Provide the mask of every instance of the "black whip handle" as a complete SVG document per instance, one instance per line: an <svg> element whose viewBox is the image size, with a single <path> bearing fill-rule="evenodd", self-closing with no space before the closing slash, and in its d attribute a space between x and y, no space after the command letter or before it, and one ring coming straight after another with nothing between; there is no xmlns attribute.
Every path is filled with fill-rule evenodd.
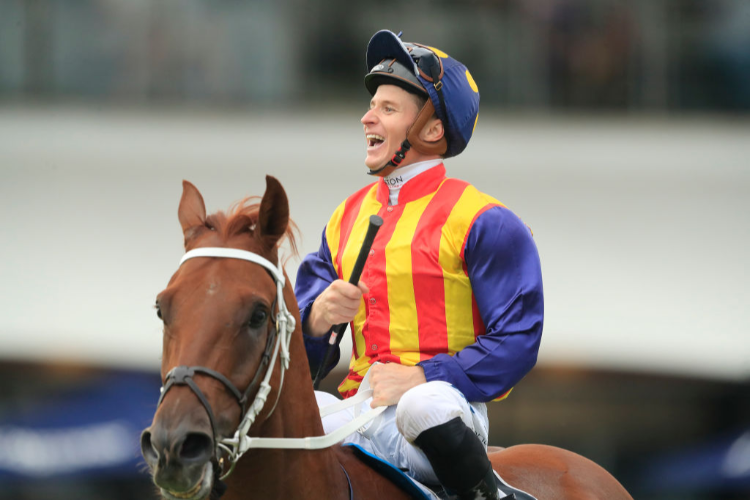
<svg viewBox="0 0 750 500"><path fill-rule="evenodd" d="M383 222L382 218L376 215L372 215L369 220L369 224L365 238L352 271L349 281L350 284L358 285L361 275L375 237ZM326 352L323 363L319 366L313 384L314 390L318 389L324 368L329 363L334 350L334 346L338 346L340 343L347 325L343 323L334 326L330 335Z"/></svg>

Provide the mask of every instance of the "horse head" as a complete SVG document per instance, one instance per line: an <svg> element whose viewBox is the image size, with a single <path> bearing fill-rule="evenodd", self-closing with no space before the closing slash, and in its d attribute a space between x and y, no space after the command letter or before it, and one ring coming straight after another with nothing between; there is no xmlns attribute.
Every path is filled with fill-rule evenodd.
<svg viewBox="0 0 750 500"><path fill-rule="evenodd" d="M157 315L163 321L162 394L151 426L143 432L141 440L142 453L164 497L170 499L202 499L208 496L218 476L239 458L237 437L242 425L255 434L273 434L278 431L268 420L278 402L284 361L275 362L279 351L288 352L294 321L299 315L292 290L279 264L278 245L286 235L294 248L287 197L280 183L268 175L266 191L259 204L247 198L227 214L220 212L207 217L202 195L191 183L184 181L178 213L187 253L180 266L156 300ZM287 336L280 339L277 329L278 320L292 324ZM302 357L301 333L290 348ZM236 256L218 255L227 249ZM261 393L268 404L257 403ZM304 372L308 363L298 363ZM252 407L256 413L248 420Z"/></svg>

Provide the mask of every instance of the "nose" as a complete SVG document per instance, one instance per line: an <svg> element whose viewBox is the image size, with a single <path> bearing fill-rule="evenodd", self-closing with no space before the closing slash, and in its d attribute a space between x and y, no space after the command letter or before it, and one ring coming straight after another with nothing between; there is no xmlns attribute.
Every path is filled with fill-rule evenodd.
<svg viewBox="0 0 750 500"><path fill-rule="evenodd" d="M141 449L143 457L150 467L154 475L154 482L162 488L172 491L184 491L188 490L200 481L206 465L213 455L213 440L211 436L203 432L191 430L178 429L170 431L163 427L156 424L144 431L141 436Z"/></svg>
<svg viewBox="0 0 750 500"><path fill-rule="evenodd" d="M208 434L201 432L178 432L170 433L159 427L156 427L144 430L141 437L141 447L142 455L149 465L171 465L182 467L198 463L203 464L211 458L213 448L212 444L213 440Z"/></svg>
<svg viewBox="0 0 750 500"><path fill-rule="evenodd" d="M375 123L377 119L376 113L374 112L374 108L371 108L365 113L361 119L361 123L366 126L366 125Z"/></svg>

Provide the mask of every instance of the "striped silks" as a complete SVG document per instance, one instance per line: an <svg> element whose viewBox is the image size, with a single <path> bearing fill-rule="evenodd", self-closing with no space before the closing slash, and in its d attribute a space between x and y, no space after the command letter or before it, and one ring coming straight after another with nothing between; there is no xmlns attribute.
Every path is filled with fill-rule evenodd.
<svg viewBox="0 0 750 500"><path fill-rule="evenodd" d="M425 172L403 186L396 206L387 206L388 188L381 180L355 193L337 208L327 225L326 236L335 270L341 279L348 279L365 235L369 216L375 214L383 218L384 222L375 240L361 279L370 287L370 293L365 295L353 323L354 340L349 373L338 389L345 398L355 393L370 364L376 361L395 362L410 366L441 353L452 354L475 342L476 336L484 333L485 329L476 306L463 257L467 237L476 218L487 209L502 204L463 181L446 178L444 166L440 165Z"/></svg>

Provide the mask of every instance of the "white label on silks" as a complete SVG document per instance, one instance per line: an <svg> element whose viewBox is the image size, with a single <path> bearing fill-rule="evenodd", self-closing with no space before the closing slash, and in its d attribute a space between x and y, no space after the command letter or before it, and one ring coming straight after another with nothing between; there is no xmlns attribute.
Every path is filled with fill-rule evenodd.
<svg viewBox="0 0 750 500"><path fill-rule="evenodd" d="M404 183L403 176L398 176L396 177L386 177L384 178L384 182L390 187L395 187L400 185Z"/></svg>

